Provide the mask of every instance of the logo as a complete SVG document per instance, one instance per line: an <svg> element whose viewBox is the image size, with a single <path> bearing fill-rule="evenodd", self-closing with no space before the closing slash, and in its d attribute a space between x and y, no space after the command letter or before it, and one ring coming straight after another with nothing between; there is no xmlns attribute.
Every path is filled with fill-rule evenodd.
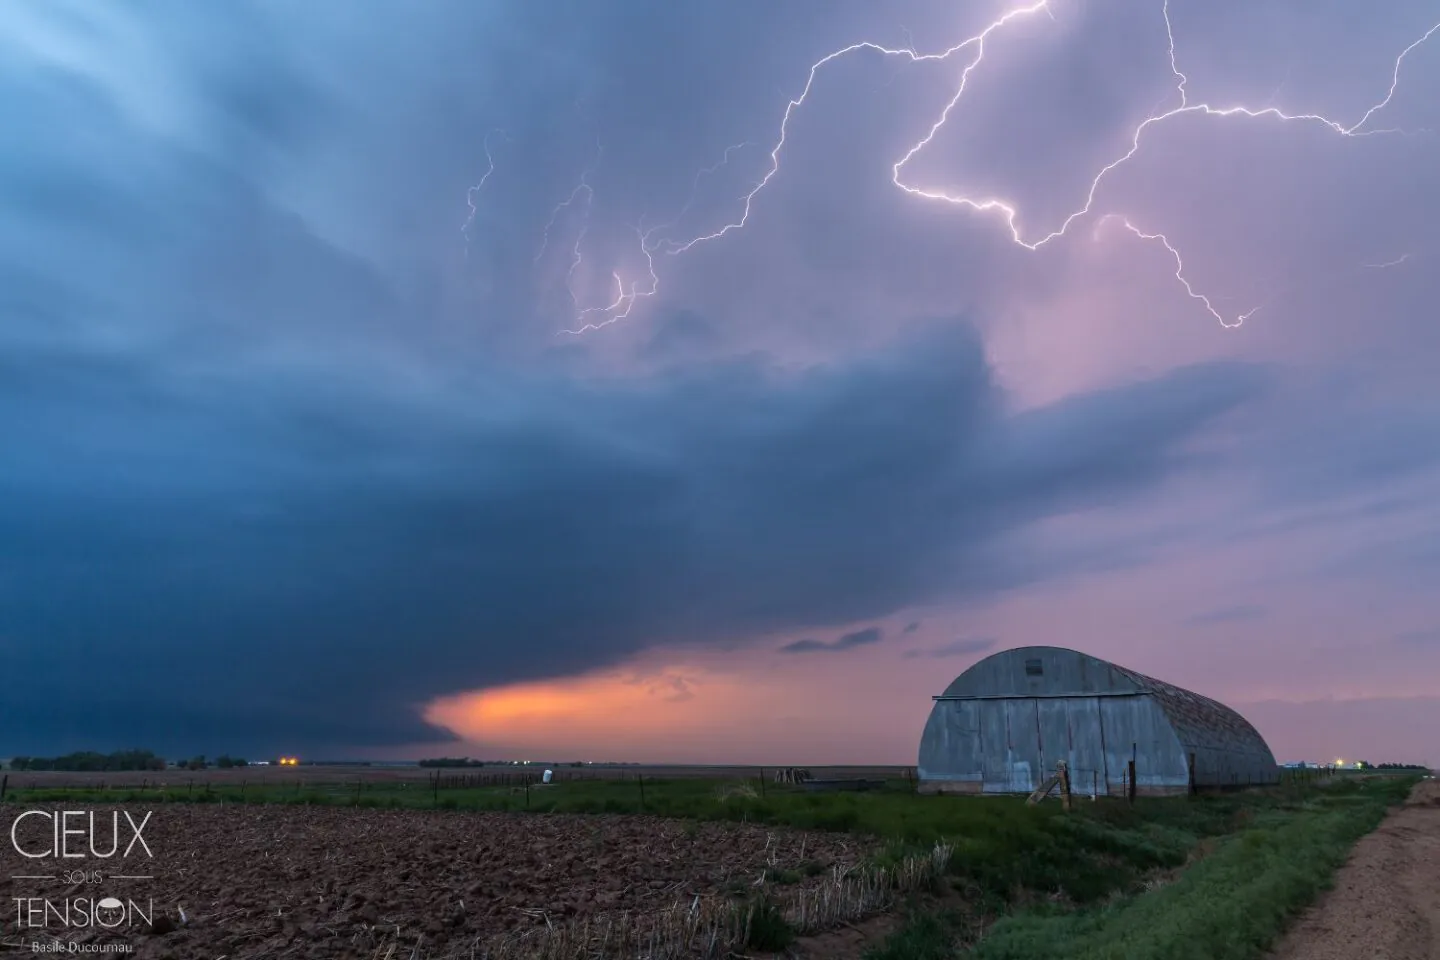
<svg viewBox="0 0 1440 960"><path fill-rule="evenodd" d="M128 944L82 942L63 943L53 939L65 931L102 933L152 925L155 915L153 898L135 895L136 885L153 879L148 866L154 854L144 833L153 812L138 815L127 810L108 811L31 809L14 816L9 829L10 848L19 860L11 859L10 877L16 888L34 887L37 895L12 897L14 923L20 932L51 937L50 942L33 942L34 952L133 952ZM46 888L65 890L63 895L48 895Z"/></svg>

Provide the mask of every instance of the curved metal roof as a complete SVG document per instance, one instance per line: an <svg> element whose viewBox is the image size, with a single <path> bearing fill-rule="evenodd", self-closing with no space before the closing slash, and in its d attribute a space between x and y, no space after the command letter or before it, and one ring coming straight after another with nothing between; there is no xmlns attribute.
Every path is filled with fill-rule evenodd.
<svg viewBox="0 0 1440 960"><path fill-rule="evenodd" d="M1259 731L1235 710L1215 700L1127 668L1116 666L1118 670L1134 679L1161 706L1183 743L1219 749L1240 749L1268 754L1274 762L1273 754Z"/></svg>
<svg viewBox="0 0 1440 960"><path fill-rule="evenodd" d="M1250 752L1268 755L1273 763L1273 754L1258 730L1233 709L1217 701L1169 683L1079 651L1057 646L1029 646L1000 651L974 663L948 686L942 698L986 697L1040 697L1147 694L1160 706L1183 744L1220 750ZM1049 668L1038 675L1028 675L1025 663L1039 660Z"/></svg>

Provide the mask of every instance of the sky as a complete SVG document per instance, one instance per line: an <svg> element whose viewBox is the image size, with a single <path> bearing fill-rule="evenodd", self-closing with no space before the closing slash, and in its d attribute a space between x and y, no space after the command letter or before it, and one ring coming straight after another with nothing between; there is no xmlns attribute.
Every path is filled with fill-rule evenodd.
<svg viewBox="0 0 1440 960"><path fill-rule="evenodd" d="M1054 0L1042 5L864 0L370 3L252 1L225 5L16 0L0 9L0 450L0 651L9 672L0 755L143 746L174 755L550 758L696 763L913 764L931 697L988 652L1037 643L1073 647L1227 702L1256 724L1280 759L1440 762L1440 385L1440 228L1440 9L1433 2Z"/></svg>

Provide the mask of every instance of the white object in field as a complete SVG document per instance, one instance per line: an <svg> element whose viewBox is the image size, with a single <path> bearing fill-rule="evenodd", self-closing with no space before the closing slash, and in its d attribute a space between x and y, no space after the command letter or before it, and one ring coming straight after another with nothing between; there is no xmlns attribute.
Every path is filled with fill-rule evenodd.
<svg viewBox="0 0 1440 960"><path fill-rule="evenodd" d="M545 784L550 784L553 776L553 770L547 769L543 772L542 781Z"/></svg>

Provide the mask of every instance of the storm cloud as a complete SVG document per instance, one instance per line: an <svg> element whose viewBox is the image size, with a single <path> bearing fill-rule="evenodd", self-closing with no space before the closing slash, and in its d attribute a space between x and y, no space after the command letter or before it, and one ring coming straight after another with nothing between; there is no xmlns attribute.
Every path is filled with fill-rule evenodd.
<svg viewBox="0 0 1440 960"><path fill-rule="evenodd" d="M4 548L4 634L36 650L33 694L11 698L12 723L55 732L49 692L101 655L106 668L62 723L79 733L116 714L136 742L157 742L181 715L188 735L284 735L305 744L413 741L438 734L416 725L414 704L463 689L582 672L656 644L843 624L945 597L1015 587L1027 572L985 573L985 552L1011 529L1164 478L1184 438L1254 395L1264 377L1240 365L1206 367L1009 417L972 333L955 322L885 355L788 374L743 361L624 383L524 380L495 371L482 390L382 397L374 388L256 371L198 377L89 357L33 354L6 383L7 434L26 455L6 462L0 519Z"/></svg>
<svg viewBox="0 0 1440 960"><path fill-rule="evenodd" d="M9 688L4 719L17 753L134 745L176 752L363 751L449 738L421 715L447 694L588 675L646 654L698 647L747 656L846 649L847 657L779 658L803 669L885 656L926 682L923 658L982 653L995 637L1071 635L1103 656L1155 597L1150 647L1116 656L1150 672L1220 670L1191 656L1198 638L1246 646L1212 689L1267 700L1243 680L1299 657L1325 627L1349 630L1356 698L1405 697L1401 660L1360 656L1359 644L1430 657L1434 618L1436 428L1433 204L1440 191L1433 136L1342 137L1324 124L1194 114L1149 128L1133 161L1094 191L1094 211L1040 251L1011 243L1058 228L1156 103L1176 105L1178 63L1194 101L1264 103L1356 119L1385 95L1398 53L1431 25L1424 4L1394 3L1383 16L1286 4L1174 5L1175 63L1161 6L1064 4L995 34L954 113L906 174L933 192L1003 199L981 211L896 189L894 167L952 99L962 64L856 52L809 76L810 63L860 38L943 50L1005 9L908 0L878 18L869 2L472 4L451 0L354 16L336 0L155 9L30 0L0 10L0 98L11 134L0 171L0 644L22 682ZM1415 48L1376 126L1440 128L1432 102L1440 45ZM680 704L705 687L687 671L656 688ZM913 633L935 646L893 655L880 636ZM1205 309L1258 310L1240 329L1222 329ZM1165 233L1174 250L1126 232L1112 213Z"/></svg>
<svg viewBox="0 0 1440 960"><path fill-rule="evenodd" d="M860 630L846 633L831 641L824 641L808 638L787 644L780 648L783 653L809 653L831 651L837 652L881 642L884 637L883 630L877 627L870 627Z"/></svg>

